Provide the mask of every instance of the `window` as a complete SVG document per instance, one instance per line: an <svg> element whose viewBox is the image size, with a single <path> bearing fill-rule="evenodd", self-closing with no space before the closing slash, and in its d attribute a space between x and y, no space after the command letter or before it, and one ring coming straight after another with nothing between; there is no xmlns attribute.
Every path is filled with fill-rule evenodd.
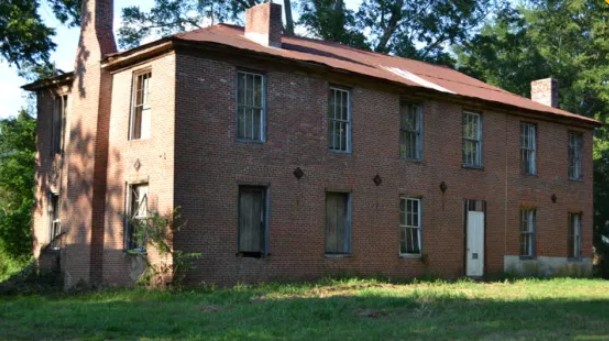
<svg viewBox="0 0 609 341"><path fill-rule="evenodd" d="M351 152L351 108L350 91L348 90L332 87L330 90L328 113L328 141L330 150L340 152Z"/></svg>
<svg viewBox="0 0 609 341"><path fill-rule="evenodd" d="M140 249L141 250L145 249L145 245L139 245L135 233L135 222L145 220L148 216L149 211L148 208L148 184L129 185L126 229L126 241L125 243L128 250Z"/></svg>
<svg viewBox="0 0 609 341"><path fill-rule="evenodd" d="M416 198L401 198L400 203L400 254L421 254L421 200Z"/></svg>
<svg viewBox="0 0 609 341"><path fill-rule="evenodd" d="M420 105L412 104L405 102L401 102L400 109L401 122L400 127L400 154L403 159L420 160L422 156L422 109Z"/></svg>
<svg viewBox="0 0 609 341"><path fill-rule="evenodd" d="M582 146L583 142L582 139L582 134L577 132L569 132L569 144L568 148L569 166L569 178L574 180L578 180L582 179Z"/></svg>
<svg viewBox="0 0 609 341"><path fill-rule="evenodd" d="M338 193L328 192L326 195L326 220L325 243L325 254L349 254L351 250L350 240L351 226L351 218L350 197L350 193Z"/></svg>
<svg viewBox="0 0 609 341"><path fill-rule="evenodd" d="M462 143L463 165L467 167L482 167L482 129L481 114L470 112L464 112L462 125L463 127L463 141Z"/></svg>
<svg viewBox="0 0 609 341"><path fill-rule="evenodd" d="M50 243L52 249L59 249L60 244L57 238L61 233L60 207L59 202L59 196L52 192L49 196L49 205L50 227Z"/></svg>
<svg viewBox="0 0 609 341"><path fill-rule="evenodd" d="M264 142L265 103L264 78L261 74L239 71L237 76L238 80L237 103L237 137L239 140L253 142Z"/></svg>
<svg viewBox="0 0 609 341"><path fill-rule="evenodd" d="M522 174L533 175L537 174L536 165L536 125L529 123L521 123L521 164Z"/></svg>
<svg viewBox="0 0 609 341"><path fill-rule="evenodd" d="M56 96L54 100L54 105L52 119L51 140L51 155L63 153L63 139L65 116L65 111L67 104L67 96Z"/></svg>
<svg viewBox="0 0 609 341"><path fill-rule="evenodd" d="M569 257L574 258L581 258L581 235L582 231L581 222L582 213L569 213L569 224L568 253Z"/></svg>
<svg viewBox="0 0 609 341"><path fill-rule="evenodd" d="M266 188L262 187L246 186L239 186L239 229L238 252L245 256L260 256L266 254Z"/></svg>
<svg viewBox="0 0 609 341"><path fill-rule="evenodd" d="M535 257L535 242L536 220L536 209L520 209L520 255L526 257Z"/></svg>
<svg viewBox="0 0 609 341"><path fill-rule="evenodd" d="M134 74L131 117L130 122L130 139L145 139L150 137L151 123L150 91L151 71L147 71Z"/></svg>

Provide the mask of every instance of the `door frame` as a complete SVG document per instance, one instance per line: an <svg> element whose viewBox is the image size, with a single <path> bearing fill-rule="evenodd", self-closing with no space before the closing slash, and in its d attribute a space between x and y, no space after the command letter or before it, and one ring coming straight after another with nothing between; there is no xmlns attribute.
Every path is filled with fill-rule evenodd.
<svg viewBox="0 0 609 341"><path fill-rule="evenodd" d="M483 252L482 277L486 275L487 261L487 203L485 200L469 199L464 199L463 202L463 275L466 277L476 277L474 276L467 276L467 247L468 219L467 219L469 211L477 211L482 212L484 216L483 223L484 238L483 239ZM474 207L474 209L470 209L470 207Z"/></svg>

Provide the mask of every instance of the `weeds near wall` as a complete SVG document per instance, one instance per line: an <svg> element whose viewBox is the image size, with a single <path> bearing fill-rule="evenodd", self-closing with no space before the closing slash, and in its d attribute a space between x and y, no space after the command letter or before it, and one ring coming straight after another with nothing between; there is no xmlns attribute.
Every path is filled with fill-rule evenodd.
<svg viewBox="0 0 609 341"><path fill-rule="evenodd" d="M182 284L186 273L193 268L193 261L202 255L199 253L187 253L173 249L172 236L186 226L186 222L181 217L178 207L172 212L163 216L157 212L149 212L146 218L139 218L130 220L134 227L134 233L133 237L137 245L142 246L129 252L145 259L146 269L139 281L140 284L154 287L165 288L170 283L176 287ZM151 259L153 254L158 254L158 261Z"/></svg>

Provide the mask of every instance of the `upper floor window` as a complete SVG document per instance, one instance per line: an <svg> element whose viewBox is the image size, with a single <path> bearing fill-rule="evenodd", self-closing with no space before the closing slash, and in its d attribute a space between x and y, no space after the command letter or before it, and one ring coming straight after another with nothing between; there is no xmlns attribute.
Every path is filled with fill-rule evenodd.
<svg viewBox="0 0 609 341"><path fill-rule="evenodd" d="M520 209L520 255L526 257L535 257L535 245L536 223L536 210L532 208Z"/></svg>
<svg viewBox="0 0 609 341"><path fill-rule="evenodd" d="M136 230L138 222L143 221L148 217L149 210L148 209L148 184L136 184L128 186L128 193L126 215L127 219L126 223L125 238L125 245L128 250L141 249L145 249L145 245L142 245L141 237Z"/></svg>
<svg viewBox="0 0 609 341"><path fill-rule="evenodd" d="M351 107L350 90L332 87L330 89L328 113L328 141L330 150L340 152L351 152Z"/></svg>
<svg viewBox="0 0 609 341"><path fill-rule="evenodd" d="M145 139L150 137L151 129L151 118L150 95L151 70L147 70L147 71L134 74L133 86L132 103L130 123L130 131L129 138L133 140L136 139Z"/></svg>
<svg viewBox="0 0 609 341"><path fill-rule="evenodd" d="M571 179L578 180L582 179L582 153L583 137L581 133L580 132L569 132L568 156L569 160L569 178Z"/></svg>
<svg viewBox="0 0 609 341"><path fill-rule="evenodd" d="M403 159L420 160L422 157L422 131L423 127L422 122L422 109L420 105L410 103L402 101L400 105L400 154Z"/></svg>
<svg viewBox="0 0 609 341"><path fill-rule="evenodd" d="M400 203L400 254L421 254L421 200L417 198L401 198Z"/></svg>
<svg viewBox="0 0 609 341"><path fill-rule="evenodd" d="M237 137L239 140L253 142L263 142L265 138L264 134L265 130L265 93L264 76L261 74L242 71L239 71L237 77Z"/></svg>
<svg viewBox="0 0 609 341"><path fill-rule="evenodd" d="M462 123L462 135L463 139L462 144L462 151L463 165L467 167L482 167L482 125L481 116L479 113L469 112L463 112Z"/></svg>
<svg viewBox="0 0 609 341"><path fill-rule="evenodd" d="M570 213L569 216L568 246L568 256L572 258L581 258L581 238L582 230L581 213Z"/></svg>
<svg viewBox="0 0 609 341"><path fill-rule="evenodd" d="M529 123L521 123L521 164L522 174L533 175L537 174L536 163L536 125Z"/></svg>
<svg viewBox="0 0 609 341"><path fill-rule="evenodd" d="M51 151L52 155L59 154L63 152L63 141L65 121L65 112L67 104L67 96L63 95L64 96L56 96L54 99L54 103L52 119L51 136L52 141L51 146Z"/></svg>

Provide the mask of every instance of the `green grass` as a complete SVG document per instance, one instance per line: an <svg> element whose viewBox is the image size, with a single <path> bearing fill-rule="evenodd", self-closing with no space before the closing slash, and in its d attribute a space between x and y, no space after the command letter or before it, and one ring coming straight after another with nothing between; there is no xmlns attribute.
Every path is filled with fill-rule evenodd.
<svg viewBox="0 0 609 341"><path fill-rule="evenodd" d="M103 291L70 296L22 296L0 297L0 340L59 339L107 340L112 339L169 340L367 340L437 339L444 340L464 339L510 340L609 340L609 281L578 279L522 280L511 282L476 283L470 281L448 282L424 282L400 285L374 280L351 279L335 281L328 280L310 284L241 286L230 289L199 289L188 291L157 291L142 289Z"/></svg>

